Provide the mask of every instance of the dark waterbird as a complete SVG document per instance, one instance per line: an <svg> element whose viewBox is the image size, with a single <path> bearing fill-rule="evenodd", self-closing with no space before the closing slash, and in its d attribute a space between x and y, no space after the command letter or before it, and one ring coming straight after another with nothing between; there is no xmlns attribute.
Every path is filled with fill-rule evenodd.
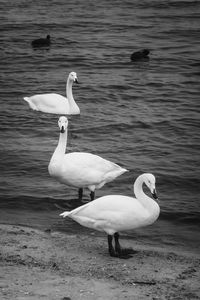
<svg viewBox="0 0 200 300"><path fill-rule="evenodd" d="M47 35L46 38L42 38L36 39L31 42L32 47L36 48L39 47L43 47L50 46L51 42L50 37L50 35Z"/></svg>
<svg viewBox="0 0 200 300"><path fill-rule="evenodd" d="M142 49L144 50L134 52L132 53L130 59L133 61L137 61L145 59L149 59L149 56L148 56L150 52L148 49Z"/></svg>

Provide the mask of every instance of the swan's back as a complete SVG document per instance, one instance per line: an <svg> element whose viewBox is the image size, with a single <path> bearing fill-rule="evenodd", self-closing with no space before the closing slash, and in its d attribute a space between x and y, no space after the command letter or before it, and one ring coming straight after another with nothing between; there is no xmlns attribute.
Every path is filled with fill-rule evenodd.
<svg viewBox="0 0 200 300"><path fill-rule="evenodd" d="M53 156L50 162L48 169L51 176L56 178L59 182L76 187L86 187L92 190L101 188L104 184L113 180L122 174L127 171L127 170L111 162L96 155L90 153L80 152L72 152L74 153L61 154L61 156L58 152L58 156Z"/></svg>
<svg viewBox="0 0 200 300"><path fill-rule="evenodd" d="M71 153L65 154L62 164L65 173L66 172L71 173L72 178L74 173L77 178L77 176L81 178L86 181L87 179L87 185L94 183L98 183L104 180L108 182L127 171L126 169L122 168L116 164L109 161L99 156L90 153L80 152L75 152Z"/></svg>
<svg viewBox="0 0 200 300"><path fill-rule="evenodd" d="M139 200L134 197L127 196L121 195L106 195L108 196L103 196L99 198L98 204L98 208L103 210L110 210L118 212L126 212L130 210L130 209L136 213L137 211L141 210L143 206L141 204Z"/></svg>
<svg viewBox="0 0 200 300"><path fill-rule="evenodd" d="M77 214L84 216L92 216L98 218L103 218L103 215L104 217L106 213L114 213L112 212L123 214L121 213L133 211L132 212L133 214L137 214L139 215L143 209L143 207L139 201L135 198L127 196L119 195L107 195L96 199L89 203L72 211L71 212L72 215Z"/></svg>
<svg viewBox="0 0 200 300"><path fill-rule="evenodd" d="M87 227L92 228L109 233L120 231L133 229L151 224L153 221L149 213L136 198L120 195L108 195L99 198L70 212L66 212L66 216L68 216L76 221L82 225Z"/></svg>
<svg viewBox="0 0 200 300"><path fill-rule="evenodd" d="M34 110L41 111L46 113L63 114L69 114L70 112L70 108L69 103L67 98L61 95L54 93L50 93L46 94L40 94L29 97L24 97L24 100L28 102L29 106Z"/></svg>
<svg viewBox="0 0 200 300"><path fill-rule="evenodd" d="M69 153L65 155L64 160L66 160L66 163L70 162L70 161L81 166L89 169L90 168L98 170L102 172L108 172L116 170L122 170L127 171L116 164L97 155L91 153L83 152L72 152L74 153Z"/></svg>

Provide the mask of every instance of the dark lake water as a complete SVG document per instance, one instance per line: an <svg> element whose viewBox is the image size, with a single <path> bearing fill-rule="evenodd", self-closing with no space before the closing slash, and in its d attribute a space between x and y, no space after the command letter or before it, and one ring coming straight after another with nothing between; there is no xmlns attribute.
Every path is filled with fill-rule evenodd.
<svg viewBox="0 0 200 300"><path fill-rule="evenodd" d="M68 230L78 227L71 221L62 222L59 216L60 211L55 205L76 199L76 190L60 184L49 176L47 167L52 154L57 144L59 134L57 124L58 116L45 114L31 111L22 97L41 93L54 92L65 95L65 86L69 72L74 71L78 73L79 85L73 85L74 97L81 110L81 116L69 116L69 128L70 134L68 151L81 151L92 152L121 165L131 171L105 186L96 193L96 197L108 194L119 194L132 195L132 185L137 176L144 172L152 172L156 177L161 209L160 219L152 226L137 231L142 237L159 241L176 243L180 240L191 246L198 246L199 242L200 213L199 152L200 139L199 135L200 53L199 27L200 23L200 1L160 1L156 0L150 1L113 1L82 1L29 1L20 0L15 2L0 0L0 55L1 59L0 96L0 162L1 174L0 194L1 222L7 223L31 225L41 227L50 225L60 228L68 225ZM51 34L52 44L49 49L33 50L30 44L33 39L45 36ZM143 48L150 48L150 61L130 62L131 53ZM89 193L85 191L85 199L89 199Z"/></svg>

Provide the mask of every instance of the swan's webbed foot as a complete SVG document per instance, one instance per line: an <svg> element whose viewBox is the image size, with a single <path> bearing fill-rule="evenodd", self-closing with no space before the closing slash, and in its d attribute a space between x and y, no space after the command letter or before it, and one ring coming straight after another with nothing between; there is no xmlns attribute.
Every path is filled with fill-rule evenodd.
<svg viewBox="0 0 200 300"><path fill-rule="evenodd" d="M117 231L114 235L115 243L115 251L121 255L128 255L137 253L137 251L136 251L131 248L122 248L119 242L119 234Z"/></svg>
<svg viewBox="0 0 200 300"><path fill-rule="evenodd" d="M109 253L111 257L116 257L122 259L128 259L132 257L131 255L122 251L118 252L114 250L114 248L110 249L109 248Z"/></svg>
<svg viewBox="0 0 200 300"><path fill-rule="evenodd" d="M120 245L118 240L119 238L119 234L117 233L116 232L114 236L115 240L115 250L112 244L112 235L108 235L108 247L110 256L115 257L117 257L123 259L127 259L133 257L129 254L133 253L133 249L132 248L122 249Z"/></svg>
<svg viewBox="0 0 200 300"><path fill-rule="evenodd" d="M123 253L122 252L118 253L119 252L113 251L115 252L111 254L110 252L110 256L115 257L122 259L128 259L132 257L132 255Z"/></svg>
<svg viewBox="0 0 200 300"><path fill-rule="evenodd" d="M124 255L128 255L137 253L137 251L136 251L131 248L121 248L120 246L120 249L115 249L116 252L121 254Z"/></svg>

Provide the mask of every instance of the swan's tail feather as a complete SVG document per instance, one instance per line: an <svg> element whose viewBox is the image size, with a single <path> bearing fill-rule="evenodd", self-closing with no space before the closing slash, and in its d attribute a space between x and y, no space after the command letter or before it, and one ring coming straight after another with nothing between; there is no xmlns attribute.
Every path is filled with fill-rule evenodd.
<svg viewBox="0 0 200 300"><path fill-rule="evenodd" d="M128 172L130 171L124 168L121 168L121 174L126 173L124 172Z"/></svg>
<svg viewBox="0 0 200 300"><path fill-rule="evenodd" d="M58 216L62 216L64 218L70 214L72 212L68 211L66 211L62 213Z"/></svg>
<svg viewBox="0 0 200 300"><path fill-rule="evenodd" d="M29 104L30 108L37 111L38 110L37 106L33 103L32 99L28 97L23 97L24 100Z"/></svg>
<svg viewBox="0 0 200 300"><path fill-rule="evenodd" d="M23 99L28 102L29 102L29 98L28 97L24 97Z"/></svg>
<svg viewBox="0 0 200 300"><path fill-rule="evenodd" d="M129 172L130 171L124 168L122 168L117 172L116 173L116 177L117 177L125 173L125 172Z"/></svg>
<svg viewBox="0 0 200 300"><path fill-rule="evenodd" d="M110 172L106 174L106 182L109 182L113 180L119 176L126 172L128 172L128 170L124 168L119 168L121 169L110 171Z"/></svg>

